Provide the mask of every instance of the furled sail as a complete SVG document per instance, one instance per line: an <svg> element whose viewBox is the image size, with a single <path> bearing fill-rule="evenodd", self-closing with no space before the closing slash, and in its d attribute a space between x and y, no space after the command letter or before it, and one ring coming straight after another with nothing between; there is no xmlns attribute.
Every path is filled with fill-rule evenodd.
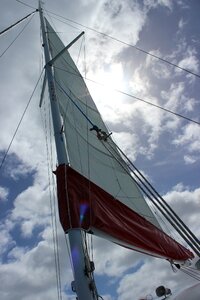
<svg viewBox="0 0 200 300"><path fill-rule="evenodd" d="M171 259L184 260L194 255L190 252L163 233L155 217L150 209L141 193L128 172L127 168L110 137L109 138L109 144L111 148L107 147L107 142L98 137L99 129L107 135L109 133L91 97L82 77L68 52L66 50L53 64L56 89L56 93L59 100L61 114L63 119L64 129L70 166L64 166L56 171L57 178L60 218L64 230L80 227L99 235L103 236L126 247L135 249L152 255L165 257ZM48 22L46 20L47 31L52 59L64 48L63 43ZM170 247L165 247L170 241ZM113 156L112 151L116 154Z"/></svg>

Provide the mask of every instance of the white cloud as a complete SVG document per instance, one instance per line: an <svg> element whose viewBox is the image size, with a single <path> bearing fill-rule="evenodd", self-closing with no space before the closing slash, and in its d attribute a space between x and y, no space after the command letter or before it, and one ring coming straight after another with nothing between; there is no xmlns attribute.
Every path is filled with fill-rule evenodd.
<svg viewBox="0 0 200 300"><path fill-rule="evenodd" d="M199 151L200 147L200 129L198 125L193 124L189 124L184 127L181 134L176 138L174 139L173 143L176 145L186 146L188 152L191 154Z"/></svg>
<svg viewBox="0 0 200 300"><path fill-rule="evenodd" d="M183 82L178 82L180 83L172 83L170 87L169 91L164 91L164 90L161 92L162 98L166 100L166 102L165 107L172 110L176 111L177 108L181 102L181 99L183 92L184 94L185 86Z"/></svg>
<svg viewBox="0 0 200 300"><path fill-rule="evenodd" d="M163 285L171 289L173 295L176 295L178 291L182 290L183 286L186 287L192 285L193 281L180 272L174 274L168 262L162 260L156 259L152 259L146 263L141 267L137 273L128 274L124 276L119 285L118 292L119 296L118 297L119 300L128 300L132 298L134 288L134 299L144 298L148 295L153 295L154 299L158 299L155 294L155 290L158 286ZM155 273L154 270L158 270Z"/></svg>
<svg viewBox="0 0 200 300"><path fill-rule="evenodd" d="M42 132L42 123L39 118L39 110L36 108L40 93L36 93L32 105L28 111L20 129L12 146L6 169L7 174L21 184L21 178L32 174L32 182L30 187L26 187L14 200L6 213L7 221L1 224L0 236L1 242L0 253L8 259L0 264L1 296L6 300L22 299L27 300L55 299L57 295L51 230L48 226L50 222L50 214L47 172L44 141L45 137ZM163 149L173 141L175 146L184 147L188 149L183 155L186 164L191 164L198 160L199 142L199 128L191 125L183 127L181 133L179 125L182 123L159 110L118 94L112 95L112 101L108 102L111 96L108 92L100 105L107 122L114 127L114 137L131 159L136 159L138 154L142 154L145 165L147 158L152 158L160 145L160 137L164 142ZM127 77L124 71L130 71L131 61L133 57L132 52L124 58L124 65L119 56L124 54L125 46L92 33L87 33L86 57L89 78L99 80L99 74L108 81L109 76L113 78L117 87L126 91L127 86L133 92L158 104L165 102L169 108L180 108L192 113L197 102L194 97L186 97L186 83L174 81L183 73L172 74L172 69L147 57L143 65L138 64ZM109 300L114 298L112 297L113 281L117 286L120 279L119 291L119 300L132 299L134 290L135 296L140 297L152 292L159 283L168 282L168 287L173 289L184 284L190 284L182 276L178 277L172 274L165 262L155 261L117 246L112 247L110 243L94 238L94 256L96 264L96 274L105 276L111 286L104 298ZM138 42L144 42L140 39L143 28L147 28L151 17L149 11L161 6L169 13L173 11L173 1L167 0L144 0L144 7L137 1L88 1L84 0L78 1L75 10L73 0L66 5L66 1L61 0L59 7L55 1L48 1L46 8L64 15L66 14L79 22L98 29L134 45ZM39 43L38 19L37 16L30 31L25 36L25 44L21 40L12 51L12 46L5 57L10 57L10 61L1 62L2 99L0 113L0 124L1 128L0 145L2 152L6 149L10 141L39 74L39 64L38 60L41 50ZM167 194L167 199L174 204L177 209L197 233L199 221L198 209L199 189L192 191L180 184L172 192ZM186 39L181 39L171 50L171 58L175 63L177 56L183 67L191 67L193 71L198 71L197 52L186 44ZM62 232L59 227L60 250L62 286L70 289L70 283L72 279L69 262L66 258L67 251ZM22 17L28 9L8 0L6 9L1 8L2 20L9 22L5 16L9 15L12 20ZM68 42L72 36L66 34L66 28L63 24L58 29ZM131 274L130 267L134 268L142 260L145 264L136 272ZM0 190L0 195L5 199L10 197L3 185ZM163 100L155 91L155 86L163 90ZM75 298L63 293L63 300ZM151 52L163 56L159 49ZM166 129L170 137L166 137L163 133ZM161 87L158 78L164 82ZM17 232L17 237L15 230L20 228L21 232ZM2 36L2 41L7 42L6 38ZM57 165L54 157L53 165ZM18 246L23 242L26 246ZM125 75L127 80L122 82ZM13 30L13 37L17 33ZM183 25L180 20L179 27ZM148 75L153 71L153 76ZM156 273L156 268L161 273ZM77 35L74 29L73 35Z"/></svg>
<svg viewBox="0 0 200 300"><path fill-rule="evenodd" d="M11 249L16 245L16 242L13 240L11 235L9 231L11 229L10 222L7 221L5 224L3 223L0 224L0 238L1 242L0 245L0 249L1 261L2 259L2 255L4 254Z"/></svg>
<svg viewBox="0 0 200 300"><path fill-rule="evenodd" d="M132 94L141 98L147 95L151 88L150 80L143 70L142 66L141 64L138 68L137 67L133 73L132 77L129 82L129 84ZM148 62L147 64L149 65Z"/></svg>
<svg viewBox="0 0 200 300"><path fill-rule="evenodd" d="M104 275L108 276L110 281L117 279L118 279L123 275L126 270L130 268L135 267L142 262L142 261L145 256L126 249L117 245L115 245L108 241L106 241L100 238L94 238L93 241L93 245L95 246L94 251L95 268L95 273L98 275Z"/></svg>
<svg viewBox="0 0 200 300"><path fill-rule="evenodd" d="M179 61L178 65L181 67L192 71L198 73L199 69L199 62L197 57L197 53L195 49L190 47L188 47L183 59ZM177 71L178 73L178 70Z"/></svg>
<svg viewBox="0 0 200 300"><path fill-rule="evenodd" d="M196 162L196 161L195 157L194 157L190 155L184 155L184 160L186 164L192 164Z"/></svg>
<svg viewBox="0 0 200 300"><path fill-rule="evenodd" d="M156 58L152 56L150 56L153 55L154 55L158 57L164 58L160 51L160 50L156 49L158 50L152 50L148 52L150 53L152 55L149 55L147 55L145 65L146 63L146 67L153 73L156 78L161 79L169 79L171 75L171 70L168 65L160 61Z"/></svg>
<svg viewBox="0 0 200 300"><path fill-rule="evenodd" d="M149 8L155 8L160 5L161 6L163 6L169 9L170 10L172 10L173 6L173 1L171 0L144 0L144 4Z"/></svg>
<svg viewBox="0 0 200 300"><path fill-rule="evenodd" d="M164 198L184 221L194 233L198 236L200 236L200 232L199 228L198 221L200 217L199 207L200 203L200 190L199 188L192 190L188 190L186 187L183 191L183 189L179 190L175 190L167 193L164 197Z"/></svg>
<svg viewBox="0 0 200 300"><path fill-rule="evenodd" d="M0 201L6 201L9 194L9 192L8 188L7 188L0 186Z"/></svg>
<svg viewBox="0 0 200 300"><path fill-rule="evenodd" d="M179 29L183 29L186 24L188 24L186 23L188 22L183 20L185 19L181 18L178 24Z"/></svg>
<svg viewBox="0 0 200 300"><path fill-rule="evenodd" d="M22 251L21 254L20 260L15 261L8 264L4 264L0 265L1 294L2 298L6 300L23 299L27 299L31 300L34 299L41 300L42 298L55 299L57 294L56 285L56 276L53 263L52 265L53 257L53 250L46 242L42 241L36 247L31 250L26 252Z"/></svg>

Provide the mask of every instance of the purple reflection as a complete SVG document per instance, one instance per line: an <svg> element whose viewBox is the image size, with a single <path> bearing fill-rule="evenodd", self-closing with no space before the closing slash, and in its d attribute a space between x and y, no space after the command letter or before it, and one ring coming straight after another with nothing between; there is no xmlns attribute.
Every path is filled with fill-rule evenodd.
<svg viewBox="0 0 200 300"><path fill-rule="evenodd" d="M72 253L72 258L73 262L77 265L79 262L79 256L80 258L79 253L79 252L77 248L75 246L72 250L71 255Z"/></svg>
<svg viewBox="0 0 200 300"><path fill-rule="evenodd" d="M88 208L88 204L86 202L84 205L84 203L80 205L80 222L81 224L83 220L86 212Z"/></svg>

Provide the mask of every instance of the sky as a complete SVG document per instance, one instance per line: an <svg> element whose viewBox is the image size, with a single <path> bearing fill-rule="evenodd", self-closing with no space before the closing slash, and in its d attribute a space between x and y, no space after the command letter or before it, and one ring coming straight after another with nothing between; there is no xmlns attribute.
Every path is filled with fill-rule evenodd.
<svg viewBox="0 0 200 300"><path fill-rule="evenodd" d="M196 235L200 239L200 192L199 179L200 157L200 126L165 112L116 91L116 89L154 103L198 121L200 108L199 99L200 89L199 78L155 59L127 45L131 44L200 75L199 0L171 0L123 0L87 0L59 1L47 0L45 4L48 19L58 32L66 45L84 29L85 37L74 45L70 52L84 76L89 79L86 83L99 110L114 139L136 165ZM18 299L25 300L58 299L57 293L54 250L51 211L56 209L56 202L54 182L51 171L57 166L51 134L46 129L49 122L47 110L39 108L41 85L40 81L9 151L0 173L0 291L1 299L9 300ZM26 21L0 36L0 88L1 92L0 111L0 159L2 160L15 132L20 119L38 81L44 62L42 55L43 50L40 32L39 17L36 13L20 35ZM137 300L150 294L156 299L155 290L157 286L164 285L171 289L174 295L184 288L198 283L181 272L174 273L166 261L154 258L119 247L101 239L93 238L93 253L95 264L95 276L99 293L105 300ZM76 299L71 291L72 271L65 238L59 223L57 226L62 300ZM1 0L0 20L0 31L31 12L32 8L13 0ZM125 43L108 38L77 24L81 24L107 34ZM23 1L29 5L37 8L37 0ZM78 23L69 22L58 16L67 18ZM13 42L19 33L17 40Z"/></svg>

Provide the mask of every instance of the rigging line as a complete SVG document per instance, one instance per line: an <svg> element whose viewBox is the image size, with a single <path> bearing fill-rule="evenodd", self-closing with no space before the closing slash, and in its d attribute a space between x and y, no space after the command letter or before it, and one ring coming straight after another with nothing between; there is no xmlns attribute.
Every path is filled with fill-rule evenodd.
<svg viewBox="0 0 200 300"><path fill-rule="evenodd" d="M4 155L0 165L0 172L1 170L3 165L7 157L9 151L16 135L21 124L27 110L29 106L34 94L39 83L43 73L44 69L42 69L42 70L39 77L33 90L26 106L24 110L17 126L14 133L12 138Z"/></svg>
<svg viewBox="0 0 200 300"><path fill-rule="evenodd" d="M147 193L149 193L153 196L156 201L158 201L159 205L161 205L164 210L165 211L169 214L170 218L168 217L166 217L166 215L159 206L156 206L162 213L165 217L170 223L184 239L199 257L199 251L198 252L197 249L199 250L199 247L198 243L194 242L194 239L191 239L191 235L187 233L189 232L188 231L184 231L186 230L179 225L181 224L177 224L177 222L173 215L168 211L166 209L163 204L160 201L153 193L149 188L149 187L145 185L135 172L127 165L128 167L134 174L137 178L143 185L148 192L144 191L144 188L141 188L141 185L136 181L139 186L143 191L148 198L154 203L152 197ZM76 105L80 112L81 111L83 115L84 114L87 119L89 118L83 113L80 108ZM191 240L195 245L195 247L192 243L191 245ZM189 241L188 239L189 237ZM173 223L174 222L176 223Z"/></svg>
<svg viewBox="0 0 200 300"><path fill-rule="evenodd" d="M170 65L179 69L183 71L193 75L199 78L200 78L200 74L198 74L182 67L179 65L171 62L167 60L149 52L143 49L131 44L114 37L102 32L90 27L84 25L78 22L74 21L70 19L57 14L50 11L47 11L50 13L78 25L82 27L86 28L91 31L95 32L103 36L111 39L115 41L125 45L129 47L131 47L143 53L159 60Z"/></svg>
<svg viewBox="0 0 200 300"><path fill-rule="evenodd" d="M32 19L33 19L34 15L33 15L24 26L20 32L19 32L15 38L4 51L0 54L0 59L7 51L14 43L23 32L27 26L28 26Z"/></svg>
<svg viewBox="0 0 200 300"><path fill-rule="evenodd" d="M60 299L62 300L61 283L61 279L60 262L59 252L58 241L57 219L56 198L55 194L56 196L55 186L56 186L55 182L55 178L52 171L52 175L53 191L53 207L54 215L53 213L54 218L55 230L56 251L57 255L58 269L59 289L60 295ZM49 123L50 133L49 131L50 137L50 157L52 169L53 169L53 159L52 142L52 121L51 114L50 103L48 107L49 109Z"/></svg>
<svg viewBox="0 0 200 300"><path fill-rule="evenodd" d="M77 66L80 58L80 56L81 52L84 39L82 37L81 42L81 43L78 55L77 62L76 60L76 64Z"/></svg>
<svg viewBox="0 0 200 300"><path fill-rule="evenodd" d="M54 255L56 279L57 293L58 299L60 299L60 293L61 289L59 289L60 285L59 284L59 276L58 265L58 261L57 257L58 257L56 249L55 229L55 225L53 215L53 204L51 188L50 189L51 182L49 168L51 166L50 161L50 157L48 145L47 128L47 124L46 109L44 109L44 113L45 117L43 121L42 114L41 112L41 115L43 126L46 144L47 163L48 175L49 187L48 185L49 191L49 196L51 215L51 219L52 233L53 243Z"/></svg>
<svg viewBox="0 0 200 300"><path fill-rule="evenodd" d="M162 214L154 207L153 202L152 204L149 200L148 205L155 215L155 216L158 221L158 222L161 226L161 228L166 229L162 231L166 232L170 237L175 237L176 234L176 238L174 238L175 240L180 242L181 244L180 239L180 237L176 231L173 232L173 234L169 225L165 219L166 218L163 218Z"/></svg>
<svg viewBox="0 0 200 300"><path fill-rule="evenodd" d="M198 256L199 256L199 253L194 246L187 237L184 236L182 232L181 232L179 227L177 227L176 223L173 223L173 222L165 212L165 210L163 210L163 207L159 207L159 206L155 200L155 199L151 198L153 197L147 193L147 192L136 179L131 176L131 175L124 166L119 160L117 157L115 157L111 150L109 150L105 143L102 141L101 141L104 146L122 167L140 189L148 198L148 199L152 201L152 202L155 206L163 215L167 220L182 237ZM129 169L130 170L129 166L127 164L127 166Z"/></svg>
<svg viewBox="0 0 200 300"><path fill-rule="evenodd" d="M73 266L72 255L70 250L69 241L66 234L64 232L65 240L66 244L69 258L72 272L74 277L75 277L74 270Z"/></svg>
<svg viewBox="0 0 200 300"><path fill-rule="evenodd" d="M60 266L59 257L57 232L55 208L55 191L54 189L52 194L51 192L50 185L51 180L49 179L52 177L53 188L55 187L55 183L53 173L51 177L50 178L50 173L49 171L53 164L52 163L53 156L52 155L52 149L51 128L52 128L50 114L50 108L49 111L49 116L48 121L49 119L49 124L47 124L47 116L46 107L44 104L45 126L44 124L45 130L46 150L47 153L48 171L49 182L50 198L51 218L52 224L53 241L55 262L56 272L57 289L58 299L62 300L61 287L61 283ZM50 145L48 148L48 132L47 128L50 127L49 137ZM49 148L50 146L50 150L49 152Z"/></svg>
<svg viewBox="0 0 200 300"><path fill-rule="evenodd" d="M148 193L144 190L141 186L137 181L135 181L140 188L145 194L156 206L162 213L164 216L177 231L188 244L194 251L198 256L200 255L199 248L199 244L193 241L196 239L191 239L191 234L188 234L188 230L186 230L179 224L177 222L175 218L171 212L167 211L167 210L163 204L153 193L150 189L132 169L127 164L127 166L131 172L132 171L136 177L142 184L148 192ZM82 114L86 117L88 121L92 124L92 123L88 118L82 111L76 103L71 99L76 106ZM159 207L157 203L155 204L155 202L152 198L152 197L148 194L149 192L154 198L158 202L161 207ZM119 156L117 160L119 162L124 169L126 169L119 160ZM163 212L163 208L165 212L169 214L170 218ZM64 93L67 95L67 94L62 87L61 87ZM107 149L111 154L112 155L114 154L108 149ZM191 243L193 242L195 245L195 246ZM158 193L159 197L162 197L159 195ZM111 144L110 147L112 148ZM107 148L105 145L104 146ZM188 239L189 237L189 241Z"/></svg>
<svg viewBox="0 0 200 300"><path fill-rule="evenodd" d="M124 156L135 170L137 171L142 178L142 179L136 174L134 170L131 169L129 165L127 165L127 166L131 172L132 171L135 176L141 183L145 188L153 197L159 204L175 223L179 228L184 235L188 238L190 242L194 244L193 246L197 248L198 252L195 251L193 247L191 247L199 257L200 253L200 248L198 239L195 236L183 222L178 216L165 201L148 181L144 176L133 164L121 149L115 144L115 145L120 152L121 154L122 152ZM112 150L118 155L118 152L109 144ZM185 237L179 232L179 233L185 240Z"/></svg>
<svg viewBox="0 0 200 300"><path fill-rule="evenodd" d="M36 8L23 2L24 1L16 0L15 1L20 3L26 6L37 10Z"/></svg>
<svg viewBox="0 0 200 300"><path fill-rule="evenodd" d="M153 203L155 202L149 194L148 194L149 193L158 201L159 205L161 205L164 210L165 211L170 215L170 219L157 204L157 206L156 206L162 213L165 217L170 223L184 239L199 257L199 251L196 250L199 249L198 243L197 245L195 242L195 246L190 242L191 240L191 236L188 236L188 233L183 229L185 228L181 228L180 224L177 224L177 223L173 215L168 211L166 209L163 204L159 200L146 185L142 182L141 178L139 178L137 174L135 174L133 170L127 165L127 166L134 174L137 178L143 185L145 188L146 190L147 188L148 193L147 193L141 186L136 180L137 183L140 188L145 194ZM88 121L92 124L92 123L89 119L83 112L75 102L71 99L76 106L82 114L86 117ZM68 96L67 94L62 87L58 84L61 88L64 93ZM109 151L108 148L107 150ZM194 244L194 239L193 242ZM176 226L178 225L178 227ZM189 237L189 241L188 239ZM173 223L174 222L176 223Z"/></svg>
<svg viewBox="0 0 200 300"><path fill-rule="evenodd" d="M183 228L184 233L186 230L188 238L190 235L190 238L195 244L198 250L200 251L200 242L190 229L189 229L181 219L172 209L164 199L156 190L151 184L139 170L132 162L127 156L121 149L118 145L113 142L118 150L126 159L131 165L139 174L142 178L148 185L152 190L155 194L157 199L157 196L164 204L167 208L174 216L178 221L181 225ZM192 240L191 238L192 236Z"/></svg>
<svg viewBox="0 0 200 300"><path fill-rule="evenodd" d="M197 274L200 274L200 270L197 269L191 266L185 268L188 268L197 272L199 273Z"/></svg>
<svg viewBox="0 0 200 300"><path fill-rule="evenodd" d="M181 114L175 112L169 109L168 109L156 104L141 98L128 93L122 91L117 89L110 89L117 92L121 94L132 98L147 104L160 109L166 112L174 115L180 118L182 118L190 122L194 123L198 125L200 125L200 122L194 120ZM68 65L73 69L75 73L71 72L61 68L57 67L54 64L54 68L56 68L65 72L76 76L80 78L83 78L81 74L80 73L76 73L78 72L64 60L67 64ZM105 87L105 84L103 84L94 80L90 79L85 77L84 79L86 80L102 86Z"/></svg>
<svg viewBox="0 0 200 300"><path fill-rule="evenodd" d="M58 277L59 281L58 282L59 286L60 298L62 300L62 291L61 293L62 289L61 286L62 286L61 282L61 278L60 261L59 251L58 242L58 237L57 224L56 203L55 189L54 189L53 198L53 209L54 213L53 214L54 218L55 234L56 250L57 256L58 272ZM53 173L52 175L53 187L55 188L55 183Z"/></svg>
<svg viewBox="0 0 200 300"><path fill-rule="evenodd" d="M60 20L61 19L54 17L56 16L52 16L50 17L61 22L62 23L63 23L69 26L70 27L71 27L79 31L80 31L80 28L74 26L64 21ZM45 10L47 14L48 11L44 9L44 12ZM49 17L49 14L48 15Z"/></svg>
<svg viewBox="0 0 200 300"><path fill-rule="evenodd" d="M115 91L119 93L132 98L140 101L157 108L162 110L166 112L174 115L180 118L184 119L188 121L196 124L200 126L200 122L194 120L181 114L180 114L168 109L153 103L141 98L128 93L122 91L117 89L112 89L110 90ZM74 73L61 68L54 66L54 68L56 68L68 73L69 73L82 78L79 74L76 74ZM87 78L84 79L86 80L102 86L105 87L105 85L101 83L91 79Z"/></svg>
<svg viewBox="0 0 200 300"><path fill-rule="evenodd" d="M39 10L36 9L35 11L29 14L23 18L13 24L2 31L0 32L0 36L1 35L9 30L14 27L18 24L20 23L27 18L33 14L37 11Z"/></svg>
<svg viewBox="0 0 200 300"><path fill-rule="evenodd" d="M182 268L180 268L181 271L191 277L197 280L198 281L200 281L200 277L196 275L189 272Z"/></svg>
<svg viewBox="0 0 200 300"><path fill-rule="evenodd" d="M91 125L94 126L94 124L92 122L87 116L80 108L75 102L67 93L57 81L55 80L56 83L60 89L72 102L77 108L81 113L81 114L85 115L84 116Z"/></svg>
<svg viewBox="0 0 200 300"><path fill-rule="evenodd" d="M194 120L183 115L170 110L166 108L165 108L153 103L139 97L131 95L131 94L121 91L117 89L115 89L117 92L130 97L145 103L152 106L160 109L164 111L174 115L178 117L194 123L198 125L200 125L200 122Z"/></svg>
<svg viewBox="0 0 200 300"><path fill-rule="evenodd" d="M189 266L188 267L186 266L182 266L182 268L187 270L193 274L198 275L196 276L200 276L200 274L199 270L193 268Z"/></svg>
<svg viewBox="0 0 200 300"><path fill-rule="evenodd" d="M89 136L89 125L87 121L87 151L88 169L89 187L89 196L90 194L91 184L90 180L91 174L90 155L90 151ZM93 239L93 235L91 234L87 234L88 240L89 256L90 256L92 261L94 261L94 252ZM86 48L85 35L83 35L83 40L82 38L83 46L83 62L84 74L86 78L86 72L87 68L86 61ZM88 98L86 98L86 114L88 117ZM90 206L92 206L92 203L91 196L89 197L90 202ZM92 214L90 209L90 222L92 219ZM87 87L84 88L87 89ZM82 44L81 45L82 47Z"/></svg>
<svg viewBox="0 0 200 300"><path fill-rule="evenodd" d="M183 234L177 226L173 222L166 214L160 206L159 208L159 206L149 194L147 194L147 193L141 185L133 178L132 177L122 163L115 157L114 157L126 171L131 177L133 180L140 188L143 192L154 204L162 213L163 215L177 231L184 239L188 244L194 251L196 254L197 252L197 250L196 249L184 235L183 237ZM74 101L73 102L82 114L86 117L88 121L92 124L92 123L88 118L81 110ZM108 149L107 148L104 143L103 144L108 151L113 155L113 153ZM67 94L61 86L63 92L68 96Z"/></svg>
<svg viewBox="0 0 200 300"><path fill-rule="evenodd" d="M78 135L76 135L76 140L78 151L79 158L80 164L80 168L82 174L83 171L83 166L81 158L81 147ZM75 131L78 131L77 126L77 124L74 110L75 108L73 104L72 105L72 117L74 125ZM67 114L65 117L66 120L67 116ZM88 125L88 122L87 123Z"/></svg>

